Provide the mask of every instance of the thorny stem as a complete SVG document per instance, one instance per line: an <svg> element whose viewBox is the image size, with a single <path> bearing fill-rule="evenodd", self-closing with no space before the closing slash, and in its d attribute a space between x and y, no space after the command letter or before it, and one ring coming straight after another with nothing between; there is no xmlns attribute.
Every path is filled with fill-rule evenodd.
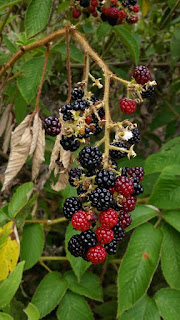
<svg viewBox="0 0 180 320"><path fill-rule="evenodd" d="M86 99L88 91L88 86L89 70L90 66L89 55L87 51L85 54L84 68L83 77L84 85L85 83L84 90L84 96Z"/></svg>
<svg viewBox="0 0 180 320"><path fill-rule="evenodd" d="M68 96L66 102L66 104L70 102L71 98L72 84L71 67L70 59L70 55L69 38L69 34L70 26L67 26L66 29L66 44L67 60L67 67L68 83Z"/></svg>
<svg viewBox="0 0 180 320"><path fill-rule="evenodd" d="M108 72L106 71L104 74L105 81L104 88L104 98L105 116L106 121L105 124L105 133L104 138L105 144L104 161L104 166L105 170L108 166L109 154L109 148L110 132L109 125L111 120L109 106L109 98L110 80L110 76Z"/></svg>

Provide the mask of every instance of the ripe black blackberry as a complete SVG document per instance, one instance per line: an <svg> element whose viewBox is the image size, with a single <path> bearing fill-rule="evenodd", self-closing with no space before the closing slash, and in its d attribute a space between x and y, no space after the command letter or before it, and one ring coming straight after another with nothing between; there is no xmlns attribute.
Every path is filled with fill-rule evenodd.
<svg viewBox="0 0 180 320"><path fill-rule="evenodd" d="M96 184L100 187L107 188L107 189L114 186L115 181L115 177L113 171L109 171L104 169L102 170L100 170L97 174L95 180Z"/></svg>
<svg viewBox="0 0 180 320"><path fill-rule="evenodd" d="M102 129L99 125L99 121L97 117L96 117L94 113L92 115L92 123L96 124L95 125L95 131L93 132L95 136L96 135L97 135L102 132Z"/></svg>
<svg viewBox="0 0 180 320"><path fill-rule="evenodd" d="M80 151L79 156L79 160L82 167L86 169L91 170L95 169L101 163L102 159L102 153L97 147L89 146L87 147L85 147Z"/></svg>
<svg viewBox="0 0 180 320"><path fill-rule="evenodd" d="M62 140L61 138L60 143L64 149L64 150L68 151L68 150L72 152L76 151L79 147L80 146L80 142L78 141L74 135L73 135L69 137L64 136L66 135L62 135Z"/></svg>
<svg viewBox="0 0 180 320"><path fill-rule="evenodd" d="M56 136L60 133L61 129L61 125L58 118L56 118L54 117L50 116L44 120L44 125L45 133L51 136Z"/></svg>
<svg viewBox="0 0 180 320"><path fill-rule="evenodd" d="M137 4L137 0L128 0L129 4L133 6Z"/></svg>
<svg viewBox="0 0 180 320"><path fill-rule="evenodd" d="M121 176L127 176L127 169L129 168L125 167L122 167L121 170Z"/></svg>
<svg viewBox="0 0 180 320"><path fill-rule="evenodd" d="M71 93L71 99L73 100L82 99L82 98L84 95L84 91L81 89L75 88Z"/></svg>
<svg viewBox="0 0 180 320"><path fill-rule="evenodd" d="M80 132L77 136L78 139L88 138L90 134L90 129L86 127L85 130L84 134L80 134Z"/></svg>
<svg viewBox="0 0 180 320"><path fill-rule="evenodd" d="M83 194L87 192L87 188L86 190L82 184L77 188L77 192L78 196L80 196L82 202L87 202L88 200L88 196L82 196Z"/></svg>
<svg viewBox="0 0 180 320"><path fill-rule="evenodd" d="M128 140L128 143L132 144L136 144L139 143L140 139L141 139L140 135L139 130L140 129L136 128L131 131L133 135L133 137L132 138Z"/></svg>
<svg viewBox="0 0 180 320"><path fill-rule="evenodd" d="M142 91L141 94L141 95L143 99L148 98L149 98L154 95L155 91L155 90L154 86L149 86L149 87L146 91Z"/></svg>
<svg viewBox="0 0 180 320"><path fill-rule="evenodd" d="M104 22L108 21L108 19L107 15L106 15L103 13L102 12L101 16L100 16L102 21Z"/></svg>
<svg viewBox="0 0 180 320"><path fill-rule="evenodd" d="M110 152L110 154L111 158L116 159L120 159L126 156L127 153L125 152L120 151L111 149ZM116 143L111 143L111 145L116 147L121 148L127 149L127 145L122 142L114 142Z"/></svg>
<svg viewBox="0 0 180 320"><path fill-rule="evenodd" d="M125 7L129 7L130 5L129 1L127 0L126 0L122 2L122 5Z"/></svg>
<svg viewBox="0 0 180 320"><path fill-rule="evenodd" d="M133 167L131 168L127 168L127 173L130 177L134 178L138 177L136 178L139 178L139 181L142 181L144 178L144 171L143 167Z"/></svg>
<svg viewBox="0 0 180 320"><path fill-rule="evenodd" d="M100 211L108 209L110 207L113 200L112 196L109 190L108 190L104 188L99 188L99 187L92 191L93 192L89 195L89 199L91 202L92 206L96 208Z"/></svg>
<svg viewBox="0 0 180 320"><path fill-rule="evenodd" d="M98 114L101 119L105 116L105 111L103 107L99 109Z"/></svg>
<svg viewBox="0 0 180 320"><path fill-rule="evenodd" d="M66 121L73 119L73 116L71 112L73 108L73 105L70 103L65 105L60 109L60 113L64 114L63 115L63 120Z"/></svg>
<svg viewBox="0 0 180 320"><path fill-rule="evenodd" d="M81 169L79 168L73 168L69 171L68 175L69 173L69 182L71 186L75 186L74 181L74 179L76 179L80 180L81 175L85 172Z"/></svg>
<svg viewBox="0 0 180 320"><path fill-rule="evenodd" d="M94 247L97 243L96 235L95 232L94 232L90 229L88 230L87 230L81 233L80 235L83 247L85 248L85 251L87 251L92 247Z"/></svg>
<svg viewBox="0 0 180 320"><path fill-rule="evenodd" d="M126 233L125 230L122 229L119 223L117 223L115 227L112 228L112 229L114 232L114 237L117 241L121 241L125 236Z"/></svg>
<svg viewBox="0 0 180 320"><path fill-rule="evenodd" d="M111 255L113 255L117 253L117 242L115 239L113 240L109 243L104 245L104 247L107 253Z"/></svg>
<svg viewBox="0 0 180 320"><path fill-rule="evenodd" d="M122 209L120 206L119 207L117 203L113 198L113 201L111 205L111 208L118 212L119 211Z"/></svg>
<svg viewBox="0 0 180 320"><path fill-rule="evenodd" d="M138 195L143 193L144 191L144 190L140 183L139 182L139 178L135 177L137 178L132 178L131 180L133 181L134 187L134 191L132 195L134 196L138 196Z"/></svg>
<svg viewBox="0 0 180 320"><path fill-rule="evenodd" d="M85 256L85 251L83 247L80 235L75 235L73 236L72 236L68 243L68 250L73 256L77 257L81 257Z"/></svg>
<svg viewBox="0 0 180 320"><path fill-rule="evenodd" d="M84 99L77 99L72 105L74 111L79 111L77 110L81 111L85 111L84 110L89 108L90 105L88 101Z"/></svg>
<svg viewBox="0 0 180 320"><path fill-rule="evenodd" d="M84 7L85 8L89 6L90 4L90 0L80 0L80 6Z"/></svg>
<svg viewBox="0 0 180 320"><path fill-rule="evenodd" d="M63 213L66 219L71 220L72 217L74 213L82 209L82 205L80 201L79 201L77 197L71 197L66 199L63 207Z"/></svg>

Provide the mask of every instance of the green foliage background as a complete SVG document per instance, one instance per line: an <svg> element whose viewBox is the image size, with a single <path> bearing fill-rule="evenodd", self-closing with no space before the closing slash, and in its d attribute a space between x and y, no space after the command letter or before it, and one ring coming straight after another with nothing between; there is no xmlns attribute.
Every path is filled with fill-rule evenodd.
<svg viewBox="0 0 180 320"><path fill-rule="evenodd" d="M0 30L3 36L0 52L0 65L8 61L20 46L29 44L60 28L73 23L116 74L129 80L135 65L144 64L149 67L153 79L157 81L156 94L137 108L137 112L128 118L139 124L142 140L137 148L138 157L132 160L121 160L118 166L144 166L146 175L143 184L145 192L139 199L137 207L132 213L133 222L127 229L127 239L120 245L118 253L115 257L109 257L103 265L93 266L79 258L75 259L67 251L67 242L74 232L71 226L66 223L44 227L40 224L25 224L24 219L32 219L32 209L37 202L36 219L55 219L62 215L62 208L64 199L73 195L75 191L70 187L59 193L52 190L49 184L53 177L45 183L43 191L36 190L27 201L26 193L33 191L33 185L26 174L31 166L31 159L26 162L26 173L22 172L14 187L7 193L1 195L0 223L2 227L10 219L15 219L20 236L21 248L20 262L8 278L0 283L0 319L31 320L45 319L82 320L100 319L107 320L117 319L122 320L178 320L180 312L180 196L180 139L179 135L180 109L178 97L180 89L179 61L180 49L180 1L164 1L146 0L140 1L141 15L138 23L133 26L126 25L113 27L93 18L73 20L69 8L69 1L48 0L16 1L0 0ZM8 104L14 102L14 116L18 125L34 108L35 98L43 65L45 49L39 48L25 55L14 67L11 81L7 81L2 97L2 110ZM41 116L57 115L59 105L63 105L67 95L66 66L66 50L65 39L58 40L51 50L46 79L41 97ZM83 55L79 44L71 40L70 50L74 85L80 80L82 75ZM119 101L125 93L119 84L113 84L111 92L111 112L115 120L126 117L120 112ZM45 160L41 174L46 172L55 139L47 136ZM44 261L52 272L48 272L42 265L41 255L63 257L67 255L68 260ZM1 151L0 158L0 175L4 172L7 160ZM103 75L92 62L92 73L97 79ZM10 5L14 5L5 25L3 23ZM103 93L93 88L95 94L100 98Z"/></svg>

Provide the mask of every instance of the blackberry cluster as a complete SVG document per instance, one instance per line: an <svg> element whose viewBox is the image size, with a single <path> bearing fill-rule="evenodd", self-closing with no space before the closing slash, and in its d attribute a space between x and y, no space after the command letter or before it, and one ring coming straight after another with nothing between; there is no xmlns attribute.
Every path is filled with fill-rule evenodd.
<svg viewBox="0 0 180 320"><path fill-rule="evenodd" d="M57 136L61 131L61 125L58 118L57 118L50 116L44 120L44 125L45 133L48 135L53 136Z"/></svg>
<svg viewBox="0 0 180 320"><path fill-rule="evenodd" d="M152 86L149 86L147 90L141 92L141 95L143 99L148 98L149 98L154 95L155 91L155 90L154 86L150 85Z"/></svg>
<svg viewBox="0 0 180 320"><path fill-rule="evenodd" d="M69 252L76 257L80 257L95 264L103 262L108 254L112 255L117 253L118 242L123 240L125 234L125 230L131 223L131 219L130 212L135 209L136 196L144 191L139 181L143 179L143 172L141 167L127 168L122 168L121 175L116 175L113 169L113 165L111 170L102 168L103 160L101 151L96 146L84 147L80 152L78 158L82 168L74 168L69 171L69 183L77 188L78 197L73 197L66 199L63 210L65 217L70 220L74 229L82 232L69 240L68 247ZM121 143L120 147L125 147Z"/></svg>
<svg viewBox="0 0 180 320"><path fill-rule="evenodd" d="M103 22L106 21L111 25L113 26L121 24L125 22L132 24L136 23L138 20L138 16L135 14L139 12L139 5L137 5L137 1L135 0L127 0L123 1L111 0L109 6L105 5L103 0L79 0L81 1L74 0L74 8L72 12L73 18L78 19L83 13L88 18L91 14L94 18L95 17L101 16L100 17Z"/></svg>
<svg viewBox="0 0 180 320"><path fill-rule="evenodd" d="M60 142L63 148L72 152L76 151L79 147L81 142L90 137L91 134L98 135L102 130L102 125L101 119L102 121L105 114L103 107L97 111L97 117L92 110L91 112L90 106L95 104L98 100L94 95L88 100L84 99L84 91L79 88L75 88L71 94L71 102L61 107L59 111L61 117L64 122L69 121L72 125L76 119L76 123L74 127L70 132L64 133ZM85 117L86 113L88 115Z"/></svg>

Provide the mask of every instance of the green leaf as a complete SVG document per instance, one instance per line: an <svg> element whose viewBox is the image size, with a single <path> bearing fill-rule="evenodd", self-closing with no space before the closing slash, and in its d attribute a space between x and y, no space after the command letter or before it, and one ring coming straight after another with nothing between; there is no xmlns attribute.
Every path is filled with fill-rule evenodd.
<svg viewBox="0 0 180 320"><path fill-rule="evenodd" d="M77 258L71 255L69 251L68 250L68 243L71 237L76 234L80 234L80 232L73 230L72 224L70 223L67 228L65 238L65 245L66 253L71 264L72 268L78 279L79 282L81 277L85 271L91 264L91 263L86 262L86 261L79 257Z"/></svg>
<svg viewBox="0 0 180 320"><path fill-rule="evenodd" d="M173 37L171 39L171 52L172 56L177 57L175 58L179 58L180 54L180 27L176 27L178 28L175 28Z"/></svg>
<svg viewBox="0 0 180 320"><path fill-rule="evenodd" d="M58 13L64 10L69 8L69 1L66 1L62 3L57 7L57 11Z"/></svg>
<svg viewBox="0 0 180 320"><path fill-rule="evenodd" d="M111 29L111 27L108 22L104 22L100 24L97 29L96 33L98 41L105 37L109 32Z"/></svg>
<svg viewBox="0 0 180 320"><path fill-rule="evenodd" d="M5 36L3 36L3 41L5 44L8 50L13 54L17 51L17 47Z"/></svg>
<svg viewBox="0 0 180 320"><path fill-rule="evenodd" d="M154 187L153 192L150 198L148 203L153 205L161 209L175 209L180 208L180 199L179 195L180 191L180 166L172 166L170 167L166 167L161 173Z"/></svg>
<svg viewBox="0 0 180 320"><path fill-rule="evenodd" d="M38 309L31 303L30 302L24 311L28 317L28 320L38 320L40 319L40 315Z"/></svg>
<svg viewBox="0 0 180 320"><path fill-rule="evenodd" d="M180 234L175 230L171 227L165 224L162 228L163 234L163 238L161 256L161 260L162 270L165 278L167 282L172 288L176 289L180 289Z"/></svg>
<svg viewBox="0 0 180 320"><path fill-rule="evenodd" d="M100 280L98 276L89 271L86 271L82 276L80 282L78 282L74 272L70 271L67 271L65 275L65 279L68 281L69 287L70 290L81 295L83 295L94 300L101 301L103 301L103 293L102 288L100 284Z"/></svg>
<svg viewBox="0 0 180 320"><path fill-rule="evenodd" d="M131 55L136 65L138 65L140 53L140 51L138 43L136 39L128 30L121 26L118 26L114 27L115 32L120 36L120 38L125 46L129 49Z"/></svg>
<svg viewBox="0 0 180 320"><path fill-rule="evenodd" d="M20 254L21 260L25 260L25 265L24 270L26 270L30 268L35 265L38 261L42 253L44 245L44 232L42 226L38 223L34 223L32 224L28 224L24 226L22 236L21 246L21 250Z"/></svg>
<svg viewBox="0 0 180 320"><path fill-rule="evenodd" d="M25 183L17 189L10 202L8 208L8 212L10 217L13 218L17 215L18 211L19 213L23 207L27 204L30 197L32 193L33 189L33 184L32 182L29 182Z"/></svg>
<svg viewBox="0 0 180 320"><path fill-rule="evenodd" d="M145 164L145 170L146 174L149 174L155 172L161 172L165 167L170 166L173 164L179 164L180 162L180 137L173 139L168 143L163 146L162 151L155 154L149 156L146 161Z"/></svg>
<svg viewBox="0 0 180 320"><path fill-rule="evenodd" d="M17 83L20 91L23 97L26 101L29 104L32 100L36 94L40 83L43 68L44 64L44 58L42 57L35 57L25 62L21 69L22 73L22 74L18 79ZM46 74L47 75L49 71L51 64L50 60L49 59Z"/></svg>
<svg viewBox="0 0 180 320"><path fill-rule="evenodd" d="M119 319L120 320L131 320L129 319L138 320L160 320L160 316L156 305L153 299L152 299L146 295L141 299L141 300L130 309L122 315Z"/></svg>
<svg viewBox="0 0 180 320"><path fill-rule="evenodd" d="M7 279L3 281L1 286L0 287L0 309L1 309L7 305L8 304L9 304L16 292L21 282L24 264L24 260L22 263L21 261L11 273Z"/></svg>
<svg viewBox="0 0 180 320"><path fill-rule="evenodd" d="M85 299L81 296L72 292L68 291L64 296L58 308L57 313L57 319L60 320L94 320L93 315L91 310L88 304Z"/></svg>
<svg viewBox="0 0 180 320"><path fill-rule="evenodd" d="M27 10L26 15L25 24L26 32L28 37L32 37L33 36L39 32L45 27L48 22L51 10L52 1L50 0L32 0Z"/></svg>
<svg viewBox="0 0 180 320"><path fill-rule="evenodd" d="M160 229L154 229L152 225L148 223L146 223L136 229L133 234L129 243L129 245L121 264L118 275L118 316L122 314L126 310L133 306L146 292L148 288L154 273L158 264L159 258L162 239L162 235Z"/></svg>
<svg viewBox="0 0 180 320"><path fill-rule="evenodd" d="M62 277L60 273L56 272L52 272L48 274L47 274L41 282L38 287L32 299L32 303L36 306L39 311L40 315L40 319L41 318L48 314L53 310L54 310L64 295L67 289L68 285L66 280L62 279Z"/></svg>
<svg viewBox="0 0 180 320"><path fill-rule="evenodd" d="M0 10L2 10L6 8L7 7L9 7L16 4L22 0L0 0Z"/></svg>
<svg viewBox="0 0 180 320"><path fill-rule="evenodd" d="M155 294L154 298L159 310L160 314L163 319L164 320L179 320L180 310L180 302L179 304L180 298L180 291L175 290L175 289L166 288L160 290Z"/></svg>
<svg viewBox="0 0 180 320"><path fill-rule="evenodd" d="M84 59L82 51L78 48L72 44L70 44L70 57L71 59L79 62L82 63L84 62ZM61 43L52 48L53 51L61 53L61 54L66 56L67 52L66 51L66 43Z"/></svg>
<svg viewBox="0 0 180 320"><path fill-rule="evenodd" d="M130 226L126 228L126 231L129 231L142 224L146 222L156 216L157 216L157 212L155 211L153 207L146 205L137 205L133 211L131 216L132 220L132 222Z"/></svg>
<svg viewBox="0 0 180 320"><path fill-rule="evenodd" d="M15 104L14 111L16 118L17 123L20 124L24 119L26 114L27 108L27 104L20 92L18 89L16 96L15 97Z"/></svg>
<svg viewBox="0 0 180 320"><path fill-rule="evenodd" d="M1 313L0 311L0 320L13 320L13 318L9 315L6 313Z"/></svg>
<svg viewBox="0 0 180 320"><path fill-rule="evenodd" d="M164 213L163 214L163 219L176 229L176 230L180 232L180 218L179 220L180 211L176 210L178 211L173 210L175 211L171 211Z"/></svg>
<svg viewBox="0 0 180 320"><path fill-rule="evenodd" d="M85 23L82 25L82 26L85 33L89 34L90 33L94 33L95 31L95 30L91 22L89 21Z"/></svg>

